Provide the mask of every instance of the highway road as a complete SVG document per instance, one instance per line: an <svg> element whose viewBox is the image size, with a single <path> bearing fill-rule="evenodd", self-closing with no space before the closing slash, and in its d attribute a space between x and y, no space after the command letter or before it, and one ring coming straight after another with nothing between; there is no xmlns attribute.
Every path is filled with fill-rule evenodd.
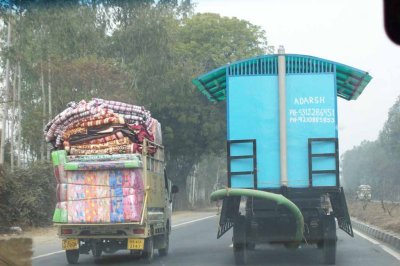
<svg viewBox="0 0 400 266"><path fill-rule="evenodd" d="M218 216L211 212L204 212L200 213L193 213L175 219L171 236L170 251L168 257L159 257L155 255L153 265L181 265L185 266L222 265L234 265L233 253L231 244L232 230L217 241L216 237ZM339 230L338 237L337 260L336 265L341 266L400 266L400 254L378 242L357 232L354 239ZM262 245L257 247L254 251L249 252L248 259L248 265L271 265L275 266L286 265L322 265L322 251L313 246L304 246L297 250L288 250L281 246ZM34 250L33 265L48 266L67 265L65 254L60 248L60 242L56 237L52 241L38 245L34 243ZM104 255L98 265L144 265L144 261L130 256L128 252L120 252L113 255ZM95 265L93 258L89 255L80 255L79 265Z"/></svg>

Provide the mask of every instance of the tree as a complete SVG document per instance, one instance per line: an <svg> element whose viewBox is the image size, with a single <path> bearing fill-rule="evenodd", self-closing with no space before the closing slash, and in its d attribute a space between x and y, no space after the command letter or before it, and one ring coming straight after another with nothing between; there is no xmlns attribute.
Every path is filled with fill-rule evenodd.
<svg viewBox="0 0 400 266"><path fill-rule="evenodd" d="M187 18L183 20L183 27L179 33L179 37L181 44L178 46L179 52L185 56L187 60L194 62L196 66L200 67L200 71L208 71L225 64L252 56L264 54L267 42L265 32L258 26L254 25L247 21L236 18L223 17L217 14L209 13L197 14L192 17Z"/></svg>

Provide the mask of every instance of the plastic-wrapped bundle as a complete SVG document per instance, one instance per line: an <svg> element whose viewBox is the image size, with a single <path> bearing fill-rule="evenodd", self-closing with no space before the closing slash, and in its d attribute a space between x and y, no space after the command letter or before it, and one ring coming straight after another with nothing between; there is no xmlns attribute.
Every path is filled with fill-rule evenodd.
<svg viewBox="0 0 400 266"><path fill-rule="evenodd" d="M125 170L77 171L68 171L64 180L68 183L61 183L57 185L57 199L58 201L52 221L59 223L109 223L132 222L140 221L143 209L144 197L144 186L142 173L142 169L123 169Z"/></svg>

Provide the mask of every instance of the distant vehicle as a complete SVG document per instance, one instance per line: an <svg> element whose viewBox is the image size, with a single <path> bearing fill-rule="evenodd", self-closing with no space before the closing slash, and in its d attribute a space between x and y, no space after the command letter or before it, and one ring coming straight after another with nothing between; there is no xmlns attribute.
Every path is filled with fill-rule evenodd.
<svg viewBox="0 0 400 266"><path fill-rule="evenodd" d="M357 192L356 199L359 200L363 200L370 201L372 196L372 190L370 185L367 185L363 184L358 187Z"/></svg>

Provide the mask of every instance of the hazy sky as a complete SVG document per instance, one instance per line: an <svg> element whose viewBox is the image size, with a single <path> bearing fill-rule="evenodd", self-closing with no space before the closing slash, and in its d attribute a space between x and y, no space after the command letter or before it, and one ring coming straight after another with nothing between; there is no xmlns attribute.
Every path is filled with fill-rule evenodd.
<svg viewBox="0 0 400 266"><path fill-rule="evenodd" d="M194 0L197 4L196 12L207 12L218 13L224 16L235 17L249 21L253 24L261 26L266 32L268 40L268 45L274 45L277 49L280 44L285 46L286 53L302 54L316 56L349 65L369 72L373 78L360 97L355 101L347 101L340 98L338 104L340 152L350 149L364 140L375 140L387 119L387 112L400 94L400 47L392 43L386 36L383 25L383 0L323 0L246 0Z"/></svg>

